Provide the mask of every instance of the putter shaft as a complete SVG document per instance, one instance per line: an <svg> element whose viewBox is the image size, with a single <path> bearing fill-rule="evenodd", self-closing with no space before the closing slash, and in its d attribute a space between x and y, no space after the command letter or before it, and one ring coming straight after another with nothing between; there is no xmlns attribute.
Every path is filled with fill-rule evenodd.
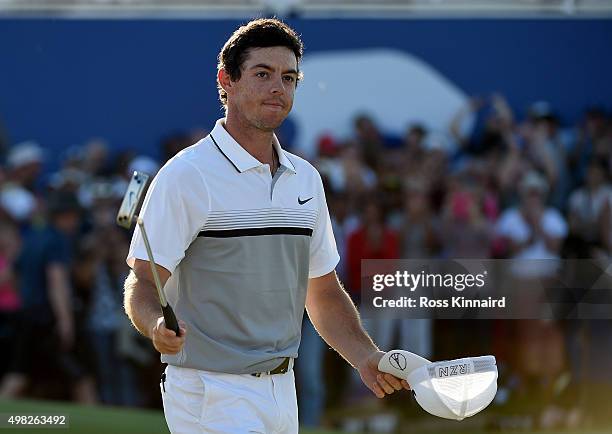
<svg viewBox="0 0 612 434"><path fill-rule="evenodd" d="M146 231L144 226L144 222L141 217L137 217L137 224L139 225L149 260L156 288L159 296L160 304L164 307L168 304L162 289L161 281L154 261L152 252Z"/></svg>
<svg viewBox="0 0 612 434"><path fill-rule="evenodd" d="M150 265L162 310L166 328L174 331L178 337L180 331L177 319L172 308L168 303L164 294L160 278L153 257L153 255L145 228L143 219L137 216L137 224L139 225L145 246L149 260Z"/></svg>

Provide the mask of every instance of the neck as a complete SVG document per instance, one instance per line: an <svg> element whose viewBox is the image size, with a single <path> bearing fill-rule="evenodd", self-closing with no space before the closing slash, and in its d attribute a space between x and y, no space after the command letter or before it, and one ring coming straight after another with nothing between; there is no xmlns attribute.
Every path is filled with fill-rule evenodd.
<svg viewBox="0 0 612 434"><path fill-rule="evenodd" d="M238 115L234 115L232 111L228 110L225 122L225 129L242 147L260 162L272 165L273 134L272 130L268 131L257 128L250 124Z"/></svg>

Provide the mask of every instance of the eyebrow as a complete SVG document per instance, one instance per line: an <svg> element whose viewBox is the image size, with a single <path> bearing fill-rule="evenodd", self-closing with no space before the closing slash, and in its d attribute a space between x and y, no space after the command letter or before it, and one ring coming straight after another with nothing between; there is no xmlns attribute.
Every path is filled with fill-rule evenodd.
<svg viewBox="0 0 612 434"><path fill-rule="evenodd" d="M266 64L261 63L255 65L248 69L253 69L260 68L265 69L270 71L274 71L274 68ZM299 75L298 71L294 69L288 69L290 70L283 71L282 74L292 74Z"/></svg>

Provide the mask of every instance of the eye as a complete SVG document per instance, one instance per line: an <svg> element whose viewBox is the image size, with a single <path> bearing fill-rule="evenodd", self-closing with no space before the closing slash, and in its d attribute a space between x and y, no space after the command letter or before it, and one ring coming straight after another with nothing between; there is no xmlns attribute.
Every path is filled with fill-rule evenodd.
<svg viewBox="0 0 612 434"><path fill-rule="evenodd" d="M283 77L284 80L291 83L295 82L295 78L294 77L290 75L287 75Z"/></svg>
<svg viewBox="0 0 612 434"><path fill-rule="evenodd" d="M268 76L268 72L262 71L258 72L256 74L257 77L264 78Z"/></svg>

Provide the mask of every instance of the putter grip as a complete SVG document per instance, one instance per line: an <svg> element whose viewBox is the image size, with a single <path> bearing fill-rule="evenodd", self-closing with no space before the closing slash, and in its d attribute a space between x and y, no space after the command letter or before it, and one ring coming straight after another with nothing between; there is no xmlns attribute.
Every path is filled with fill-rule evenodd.
<svg viewBox="0 0 612 434"><path fill-rule="evenodd" d="M166 328L174 331L178 337L180 333L178 322L176 318L175 314L172 308L169 303L165 306L162 306L162 310L164 318L165 326Z"/></svg>

